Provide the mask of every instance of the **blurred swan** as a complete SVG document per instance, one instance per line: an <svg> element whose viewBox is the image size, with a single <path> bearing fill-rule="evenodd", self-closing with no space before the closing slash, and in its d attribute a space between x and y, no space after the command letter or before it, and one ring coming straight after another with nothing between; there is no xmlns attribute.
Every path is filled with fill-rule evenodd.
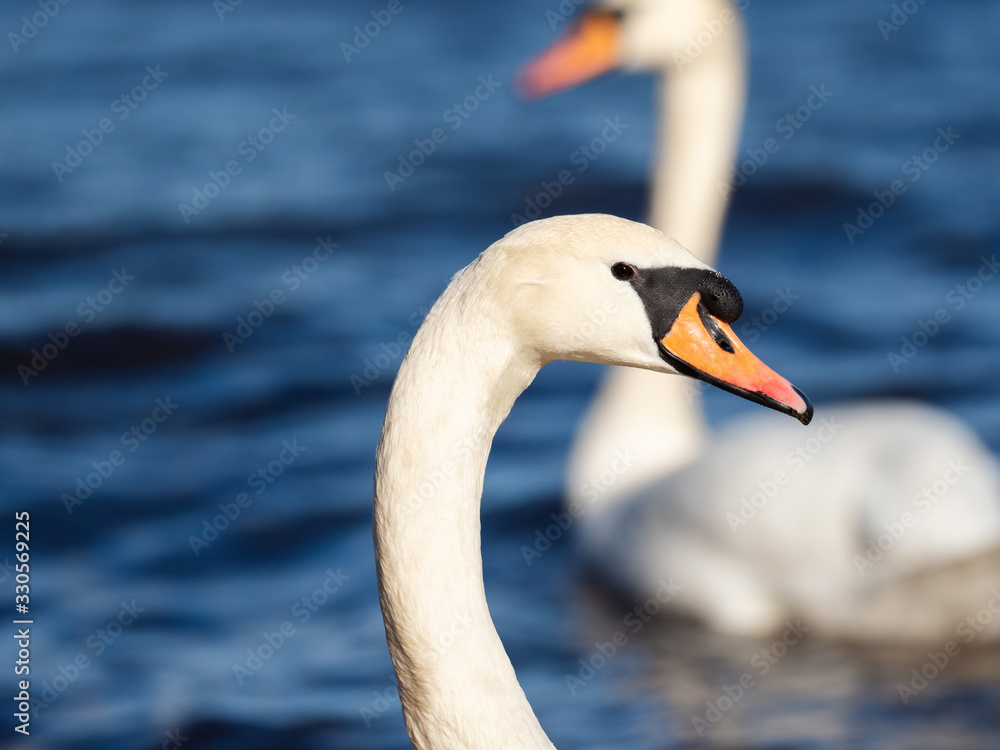
<svg viewBox="0 0 1000 750"><path fill-rule="evenodd" d="M568 506L582 514L578 536L584 556L603 578L631 595L647 596L671 575L681 589L669 605L721 632L749 636L778 632L790 618L800 617L818 634L861 641L948 639L983 607L1000 606L1000 484L995 458L967 426L942 410L915 403L875 402L826 407L808 434L757 413L709 435L697 389L682 381L660 382L635 369L610 372L580 428L570 458L567 483ZM526 67L519 80L524 93L543 96L619 67L660 72L660 124L651 195L651 222L710 264L715 259L745 100L745 53L741 17L729 0L608 0L576 21L556 44ZM973 635L979 643L1000 636L1000 617L992 618Z"/></svg>
<svg viewBox="0 0 1000 750"><path fill-rule="evenodd" d="M480 543L480 502L486 464L493 436L518 396L546 363L560 358L644 368L657 374L684 372L809 423L813 408L797 390L748 352L726 324L740 315L743 301L731 283L656 229L610 216L584 215L548 219L523 225L489 248L455 278L428 314L400 368L391 393L377 453L374 507L374 534L380 602L408 732L416 750L493 750L497 748L553 748L525 698L491 619L484 592ZM588 316L595 308L609 312L605 323L594 325Z"/></svg>

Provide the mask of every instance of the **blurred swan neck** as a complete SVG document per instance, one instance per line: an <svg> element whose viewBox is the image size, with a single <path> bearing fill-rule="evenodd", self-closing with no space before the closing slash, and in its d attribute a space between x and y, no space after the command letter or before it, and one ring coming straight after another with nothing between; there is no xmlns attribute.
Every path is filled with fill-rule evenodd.
<svg viewBox="0 0 1000 750"><path fill-rule="evenodd" d="M701 384L684 376L665 377L657 373L625 368L611 368L580 428L569 464L567 494L570 501L580 504L584 509L598 511L615 506L634 497L635 493L688 463L704 450L708 431L702 413Z"/></svg>
<svg viewBox="0 0 1000 750"><path fill-rule="evenodd" d="M742 23L737 15L697 58L684 64L675 64L661 76L659 86L659 139L656 145L650 215L651 224L680 242L702 260L711 264L715 259L731 187L732 167L738 145L746 95L746 66Z"/></svg>

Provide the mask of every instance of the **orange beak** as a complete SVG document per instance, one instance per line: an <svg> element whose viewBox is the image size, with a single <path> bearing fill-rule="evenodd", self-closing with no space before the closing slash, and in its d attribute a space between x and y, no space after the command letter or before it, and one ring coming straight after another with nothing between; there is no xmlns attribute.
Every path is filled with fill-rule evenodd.
<svg viewBox="0 0 1000 750"><path fill-rule="evenodd" d="M700 293L696 293L687 302L666 335L659 343L664 358L682 374L697 378L747 399L790 415L808 425L813 415L813 407L805 396L785 379L769 368L747 349L727 324L711 315L700 303Z"/></svg>
<svg viewBox="0 0 1000 750"><path fill-rule="evenodd" d="M584 15L574 24L547 50L526 65L518 76L518 86L522 93L529 98L538 98L582 83L618 67L621 61L620 48L620 20L618 14L592 11Z"/></svg>

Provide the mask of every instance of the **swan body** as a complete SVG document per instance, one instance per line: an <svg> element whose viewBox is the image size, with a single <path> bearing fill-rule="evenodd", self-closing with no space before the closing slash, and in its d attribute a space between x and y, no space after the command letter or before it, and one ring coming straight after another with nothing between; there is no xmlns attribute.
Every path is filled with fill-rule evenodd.
<svg viewBox="0 0 1000 750"><path fill-rule="evenodd" d="M844 404L823 409L809 429L786 430L775 421L747 414L713 435L711 448L690 463L620 501L593 508L579 530L588 561L600 561L599 573L623 591L647 597L667 575L679 585L670 603L675 612L699 618L718 631L747 636L764 636L782 631L787 620L800 618L814 634L856 641L944 642L956 637L959 624L987 605L1000 585L1000 510L996 497L1000 480L992 455L967 427L940 410L912 403ZM977 626L976 643L988 642L1000 635L1000 623L991 617L985 627Z"/></svg>
<svg viewBox="0 0 1000 750"><path fill-rule="evenodd" d="M667 605L719 631L752 637L779 631L789 617L801 617L815 633L861 641L948 640L960 622L990 601L994 587L1000 588L1000 477L994 457L965 424L938 408L910 402L855 403L826 408L811 437L760 412L711 434L704 419L698 383L677 379L660 387L646 371L610 371L581 425L570 456L566 500L586 510L578 525L581 551L600 576L627 593L648 597L664 576L673 576L682 589ZM604 0L601 25L583 18L563 39L527 67L520 82L531 95L545 95L619 66L660 72L660 136L654 164L650 223L681 242L707 263L715 261L745 97L745 47L740 16L729 0ZM630 454L632 466L609 483L601 481L622 449ZM1000 621L976 633L980 643L1000 636ZM598 49L599 66L579 63Z"/></svg>
<svg viewBox="0 0 1000 750"><path fill-rule="evenodd" d="M399 370L390 398L377 453L373 523L380 602L408 732L416 750L552 748L525 698L490 617L483 586L479 510L485 469L492 438L516 399L544 364L556 359L580 360L642 368L658 374L686 372L808 422L813 410L799 392L748 353L726 324L741 312L739 296L732 284L657 230L607 215L557 217L523 225L492 246L454 279L427 316ZM604 309L607 318L597 324L587 315Z"/></svg>

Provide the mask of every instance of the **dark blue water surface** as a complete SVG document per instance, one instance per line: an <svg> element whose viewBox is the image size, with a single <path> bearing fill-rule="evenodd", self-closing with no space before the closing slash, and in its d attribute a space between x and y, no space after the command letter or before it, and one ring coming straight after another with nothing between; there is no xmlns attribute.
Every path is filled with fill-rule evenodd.
<svg viewBox="0 0 1000 750"><path fill-rule="evenodd" d="M70 0L48 16L35 2L7 3L0 14L0 144L0 478L6 519L0 558L13 563L14 511L31 513L31 690L36 703L27 740L7 729L8 746L99 748L404 748L407 744L377 603L370 525L372 456L400 350L450 276L503 233L562 169L575 178L542 214L602 211L642 219L653 130L652 78L616 74L550 100L527 104L514 94L518 65L553 38L551 0L482 3L404 0L389 24L356 53L343 47L384 3ZM781 145L735 194L719 266L744 292L748 314L767 311L780 288L800 297L778 322L758 331L755 351L819 401L877 395L915 396L952 409L1000 451L1000 282L988 282L958 305L955 294L1000 245L1000 6L989 0L927 1L895 31L877 25L894 12L888 1L846 0L834 3L750 3L746 10L753 68L742 158L773 136ZM631 607L587 593L563 538L529 569L519 550L560 506L563 464L572 431L600 374L595 367L561 364L547 368L518 404L495 442L484 502L484 551L488 597L501 635L543 725L559 747L1000 748L1000 654L985 650L954 664L907 706L895 688L927 655L876 653L806 642L699 738L693 722L740 675L759 646L653 622L580 688L566 682ZM849 238L843 229L897 179L908 188L863 234ZM385 176L438 127L446 137L402 182ZM807 102L814 86L832 93L787 139L775 123ZM601 154L582 163L574 153L600 135L607 117L625 126ZM713 393L709 407L716 423L755 406ZM943 308L949 321L908 356L903 345ZM951 128L951 145L923 169L911 161ZM12 691L15 652L8 636L0 671ZM14 576L4 567L3 597L13 606Z"/></svg>

